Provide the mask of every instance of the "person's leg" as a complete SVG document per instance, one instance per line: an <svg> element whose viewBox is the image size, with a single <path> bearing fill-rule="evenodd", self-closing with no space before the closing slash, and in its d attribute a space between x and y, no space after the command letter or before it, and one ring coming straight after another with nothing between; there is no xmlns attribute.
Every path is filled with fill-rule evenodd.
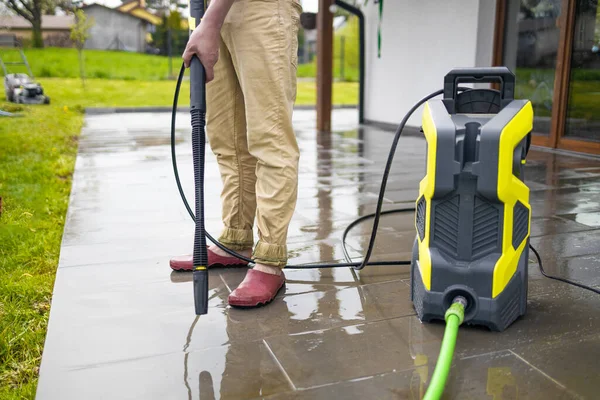
<svg viewBox="0 0 600 400"><path fill-rule="evenodd" d="M292 124L292 113L296 96L297 38L301 8L298 0L262 1L242 0L233 6L223 31L223 37L230 51L244 97L249 151L257 159L256 170L257 223L259 234L259 239L253 254L256 265L253 271L249 271L244 281L230 296L230 305L253 305L270 301L283 284L284 278L281 269L287 264L287 234L290 221L294 213L297 197L299 150Z"/></svg>
<svg viewBox="0 0 600 400"><path fill-rule="evenodd" d="M256 177L255 171L256 165L256 159L249 153L246 130L246 118L243 95L229 50L223 41L220 48L219 60L215 66L215 79L207 84L207 133L210 147L217 160L223 184L223 189L221 194L222 208L222 217L224 228L219 238L220 243L237 252L242 252L245 256L250 257L254 240L253 235L253 228L256 210L256 197L255 193ZM224 256L230 256L213 244L212 250Z"/></svg>
<svg viewBox="0 0 600 400"><path fill-rule="evenodd" d="M219 242L231 249L247 257L251 256L253 241L253 227L256 210L256 199L255 190L256 176L255 172L256 160L248 151L245 110L243 96L233 64L229 50L223 41L221 41L219 59L214 68L215 78L206 85L207 112L206 117L206 131L210 148L216 157L223 184L221 196L222 206L222 217L224 228L219 238ZM231 256L212 243L208 252L208 266L219 265L227 266L236 265L247 265L247 263ZM193 257L190 255L171 258L171 268L177 270L191 270Z"/></svg>

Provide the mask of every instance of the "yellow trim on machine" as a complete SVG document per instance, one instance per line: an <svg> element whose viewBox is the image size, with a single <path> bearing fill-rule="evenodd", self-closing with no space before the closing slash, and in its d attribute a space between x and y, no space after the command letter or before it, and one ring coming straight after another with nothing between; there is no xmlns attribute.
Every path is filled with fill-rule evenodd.
<svg viewBox="0 0 600 400"><path fill-rule="evenodd" d="M429 248L430 234L431 199L434 193L435 186L436 164L437 140L437 130L429 107L429 103L425 103L422 119L422 124L424 133L427 143L427 169L425 177L420 181L419 198L423 196L426 203L425 223L424 236L423 240L417 235L419 251L419 259L418 265L423 283L427 290L431 290L431 257Z"/></svg>
<svg viewBox="0 0 600 400"><path fill-rule="evenodd" d="M528 223L528 230L526 236L517 249L513 248L512 238L513 232L513 214L515 205L518 201L528 208L531 216L531 208L529 202L529 188L513 174L514 149L533 129L533 109L529 100L524 106L503 129L500 137L498 161L498 181L497 194L500 201L504 203L504 210L502 248L502 254L495 266L493 275L492 298L497 297L505 288L517 270L518 262L525 247L530 233L530 219Z"/></svg>

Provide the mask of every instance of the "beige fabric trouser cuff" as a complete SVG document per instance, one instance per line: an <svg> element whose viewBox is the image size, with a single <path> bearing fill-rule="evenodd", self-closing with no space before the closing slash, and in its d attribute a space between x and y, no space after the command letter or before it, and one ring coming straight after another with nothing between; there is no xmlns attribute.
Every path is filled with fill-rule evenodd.
<svg viewBox="0 0 600 400"><path fill-rule="evenodd" d="M283 245L278 245L266 243L259 240L254 250L253 257L255 262L260 264L272 266L282 268L286 266L287 260L287 246Z"/></svg>
<svg viewBox="0 0 600 400"><path fill-rule="evenodd" d="M259 241L256 246L253 253L253 258L255 263L283 268L287 262L287 246L283 245L270 244L263 241ZM228 228L224 228L219 238L219 242L231 250L238 251L250 249L253 245L253 230L240 230Z"/></svg>
<svg viewBox="0 0 600 400"><path fill-rule="evenodd" d="M256 263L281 268L285 267L287 260L287 246L267 243L259 240L257 244L252 257ZM254 243L253 235L251 230L245 230L225 228L219 238L219 242L229 249L236 251L246 250L251 248Z"/></svg>
<svg viewBox="0 0 600 400"><path fill-rule="evenodd" d="M253 230L241 230L228 228L224 228L219 238L219 242L228 248L235 251L239 251L248 249L252 248L253 244Z"/></svg>

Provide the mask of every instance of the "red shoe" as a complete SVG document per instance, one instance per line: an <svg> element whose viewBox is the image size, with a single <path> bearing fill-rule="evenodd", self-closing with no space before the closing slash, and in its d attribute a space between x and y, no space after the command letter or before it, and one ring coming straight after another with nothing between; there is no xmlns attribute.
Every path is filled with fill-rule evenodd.
<svg viewBox="0 0 600 400"><path fill-rule="evenodd" d="M208 259L208 268L217 266L226 267L238 267L247 266L249 263L236 257L221 256L207 249ZM170 267L176 271L193 271L193 255L186 255L184 256L179 256L173 257L170 261Z"/></svg>
<svg viewBox="0 0 600 400"><path fill-rule="evenodd" d="M229 305L237 307L254 307L267 304L272 301L283 286L285 282L285 277L283 272L279 275L275 275L252 269L249 269L242 283L228 296Z"/></svg>

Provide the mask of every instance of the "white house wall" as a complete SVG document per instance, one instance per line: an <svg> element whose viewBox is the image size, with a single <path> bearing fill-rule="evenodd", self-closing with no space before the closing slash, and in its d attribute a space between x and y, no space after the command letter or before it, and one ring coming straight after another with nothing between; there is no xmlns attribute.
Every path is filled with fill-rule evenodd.
<svg viewBox="0 0 600 400"><path fill-rule="evenodd" d="M423 0L417 1L385 0L383 13L381 59L377 55L378 5L369 0L368 4L362 7L366 22L366 59L365 120L397 124L414 103L431 92L442 88L444 75L452 69L458 67L490 66L492 61L495 12L495 0ZM420 126L422 109L419 109L408 122L410 126Z"/></svg>

